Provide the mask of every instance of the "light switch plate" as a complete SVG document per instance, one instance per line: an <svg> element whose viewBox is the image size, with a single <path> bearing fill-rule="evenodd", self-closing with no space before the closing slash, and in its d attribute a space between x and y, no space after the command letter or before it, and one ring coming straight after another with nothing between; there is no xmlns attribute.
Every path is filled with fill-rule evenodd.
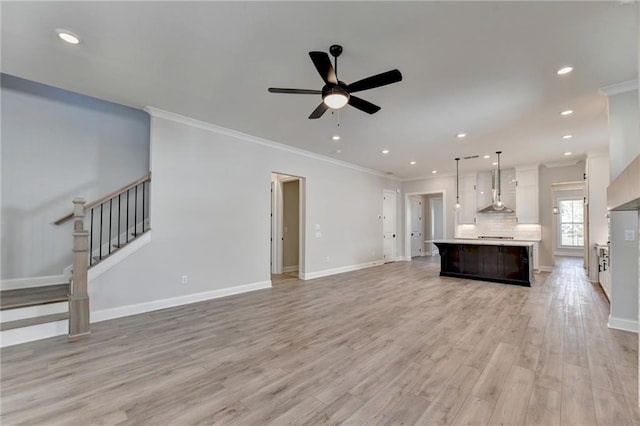
<svg viewBox="0 0 640 426"><path fill-rule="evenodd" d="M634 241L635 239L635 231L633 230L625 230L624 232L625 237L625 241Z"/></svg>

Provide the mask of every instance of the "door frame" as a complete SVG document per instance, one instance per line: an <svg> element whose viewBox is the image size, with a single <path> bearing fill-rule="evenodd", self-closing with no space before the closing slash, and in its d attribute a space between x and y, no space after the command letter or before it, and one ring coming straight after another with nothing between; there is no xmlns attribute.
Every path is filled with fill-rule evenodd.
<svg viewBox="0 0 640 426"><path fill-rule="evenodd" d="M441 198L435 197L433 198L429 198L429 203L430 225L430 230L432 238L435 230L434 221L434 209L433 202L436 200L441 200L442 220L442 225L443 237L444 239L445 222L445 218L444 197ZM430 247L430 255L433 256L433 248L438 249L433 243L431 243L432 247Z"/></svg>
<svg viewBox="0 0 640 426"><path fill-rule="evenodd" d="M411 229L411 215L410 196L441 194L442 194L443 206L443 238L447 239L447 217L446 213L447 199L447 191L443 189L434 190L406 193L404 202L405 206L405 230L404 236L405 241L404 254L404 260L411 261L411 242L410 237Z"/></svg>
<svg viewBox="0 0 640 426"><path fill-rule="evenodd" d="M306 269L306 178L304 177L286 173L273 171L271 174L271 203L272 207L271 216L271 222L270 249L271 257L270 274L282 274L283 264L283 243L282 239L283 235L284 220L283 209L283 183L298 180L299 184L299 244L298 271L299 277L304 277Z"/></svg>
<svg viewBox="0 0 640 426"><path fill-rule="evenodd" d="M382 219L381 225L382 229L382 256L385 262L394 262L398 260L398 244L397 242L399 234L398 229L398 216L397 212L398 204L398 194L396 190L390 189L383 189L383 199L381 219ZM393 246L392 255L390 260L384 259L384 242L385 238L384 227L384 202L386 195L393 195L395 200L393 212L394 216L394 233L396 240Z"/></svg>

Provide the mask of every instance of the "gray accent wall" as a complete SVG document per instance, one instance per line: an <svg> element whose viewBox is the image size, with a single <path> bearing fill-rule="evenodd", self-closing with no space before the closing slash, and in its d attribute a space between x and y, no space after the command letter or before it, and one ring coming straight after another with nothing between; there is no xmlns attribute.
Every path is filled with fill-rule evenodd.
<svg viewBox="0 0 640 426"><path fill-rule="evenodd" d="M2 232L1 279L7 279L61 275L65 267L71 264L72 225L53 226L52 222L72 210L72 198L80 196L91 202L149 172L149 146L150 120L146 112L74 93L1 73L2 98L1 103L2 124L1 135L1 222Z"/></svg>
<svg viewBox="0 0 640 426"><path fill-rule="evenodd" d="M611 291L611 314L610 323L615 328L627 323L638 329L639 254L638 213L633 211L611 211L610 216L611 247L610 251ZM608 97L610 142L609 147L610 169L611 183L640 153L640 125L639 121L640 111L638 96L638 89L614 95ZM625 241L625 231L632 231L636 237L634 241Z"/></svg>

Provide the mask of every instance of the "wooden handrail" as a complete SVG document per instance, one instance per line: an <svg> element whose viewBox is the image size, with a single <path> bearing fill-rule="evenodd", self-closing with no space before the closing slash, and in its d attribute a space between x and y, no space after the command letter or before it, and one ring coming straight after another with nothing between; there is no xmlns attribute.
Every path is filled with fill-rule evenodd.
<svg viewBox="0 0 640 426"><path fill-rule="evenodd" d="M119 194L124 192L130 189L151 178L151 171L145 175L114 191L96 200L89 203L85 204L85 210L90 209L112 198ZM56 225L60 225L66 222L74 217L74 212L71 212L66 215L60 218L53 222Z"/></svg>

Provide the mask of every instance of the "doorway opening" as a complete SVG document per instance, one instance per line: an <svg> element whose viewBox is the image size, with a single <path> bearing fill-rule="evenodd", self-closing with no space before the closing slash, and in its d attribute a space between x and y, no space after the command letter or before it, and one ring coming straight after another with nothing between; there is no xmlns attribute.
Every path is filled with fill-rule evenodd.
<svg viewBox="0 0 640 426"><path fill-rule="evenodd" d="M304 274L304 232L305 228L304 217L304 203L305 191L304 178L273 172L271 178L271 233L270 237L271 249L270 269L272 277L272 283L298 278Z"/></svg>
<svg viewBox="0 0 640 426"><path fill-rule="evenodd" d="M410 259L416 259L423 256L435 256L439 255L438 249L433 243L433 241L445 238L446 221L446 217L444 213L445 199L445 190L422 193L414 193L406 194L405 204L406 208L406 220L405 253L410 254Z"/></svg>
<svg viewBox="0 0 640 426"><path fill-rule="evenodd" d="M588 268L588 214L588 210L584 204L585 196L585 186L583 182L552 183L553 227L553 243L554 265L556 264L556 257L560 256L569 257L580 257L584 259L582 263L585 268Z"/></svg>
<svg viewBox="0 0 640 426"><path fill-rule="evenodd" d="M396 196L396 191L390 190L383 190L383 212L382 216L383 234L383 255L384 263L395 262L397 255L397 241L396 218L397 201Z"/></svg>

